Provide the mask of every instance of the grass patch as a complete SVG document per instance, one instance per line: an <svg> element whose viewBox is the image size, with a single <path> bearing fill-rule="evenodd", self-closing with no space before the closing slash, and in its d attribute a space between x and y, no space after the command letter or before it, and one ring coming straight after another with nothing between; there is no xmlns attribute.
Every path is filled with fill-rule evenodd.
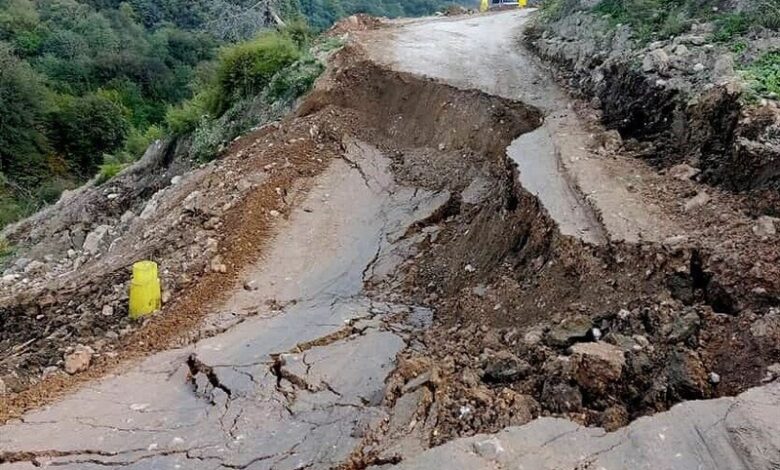
<svg viewBox="0 0 780 470"><path fill-rule="evenodd" d="M752 92L758 97L763 97L777 99L780 95L780 51L773 51L764 54L751 64L743 72L744 77L748 83Z"/></svg>
<svg viewBox="0 0 780 470"><path fill-rule="evenodd" d="M540 19L544 22L553 22L561 19L576 9L579 4L578 0L542 0L540 7Z"/></svg>
<svg viewBox="0 0 780 470"><path fill-rule="evenodd" d="M96 182L97 185L101 185L113 178L118 174L125 168L126 168L127 164L119 162L107 162L99 166L99 171Z"/></svg>
<svg viewBox="0 0 780 470"><path fill-rule="evenodd" d="M603 0L593 8L592 12L606 18L613 27L619 24L630 25L634 31L637 40L641 43L646 43L653 40L664 39L681 34L689 30L694 16L703 11L699 5L683 0Z"/></svg>
<svg viewBox="0 0 780 470"><path fill-rule="evenodd" d="M7 259L11 257L15 253L15 248L8 240L3 237L0 237L0 265L3 265Z"/></svg>
<svg viewBox="0 0 780 470"><path fill-rule="evenodd" d="M729 13L718 16L715 22L716 29L713 35L713 40L717 42L726 42L731 41L734 37L741 36L748 32L753 24L753 20L746 13Z"/></svg>

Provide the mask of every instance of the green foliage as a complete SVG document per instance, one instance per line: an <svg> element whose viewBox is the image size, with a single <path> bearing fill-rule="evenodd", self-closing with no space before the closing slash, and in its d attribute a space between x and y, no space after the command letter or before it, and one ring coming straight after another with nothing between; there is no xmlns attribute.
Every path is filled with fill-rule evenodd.
<svg viewBox="0 0 780 470"><path fill-rule="evenodd" d="M694 2L690 0L603 0L592 10L596 13L604 16L613 24L626 24L631 26L640 42L648 42L655 39L662 39L683 33L689 29L692 19L693 11L699 11L700 7L699 2Z"/></svg>
<svg viewBox="0 0 780 470"><path fill-rule="evenodd" d="M324 70L324 65L313 57L307 56L282 71L274 76L269 85L269 96L273 101L286 100L293 100L309 91L312 87L317 78L321 75Z"/></svg>
<svg viewBox="0 0 780 470"><path fill-rule="evenodd" d="M764 54L751 64L744 71L744 76L755 95L761 97L775 98L780 97L780 51L773 51Z"/></svg>
<svg viewBox="0 0 780 470"><path fill-rule="evenodd" d="M84 176L93 175L103 161L103 155L121 148L129 131L129 124L126 119L124 110L109 99L99 94L92 94L77 98L66 98L59 109L51 115L51 140L55 148L64 155L75 172Z"/></svg>
<svg viewBox="0 0 780 470"><path fill-rule="evenodd" d="M576 0L542 0L540 4L540 12L541 20L545 22L551 22L559 20L569 13L574 10L578 3Z"/></svg>
<svg viewBox="0 0 780 470"><path fill-rule="evenodd" d="M308 22L301 18L298 18L287 23L284 27L279 30L281 34L291 39L296 44L299 49L304 49L310 44L315 34Z"/></svg>
<svg viewBox="0 0 780 470"><path fill-rule="evenodd" d="M168 130L175 135L180 135L195 130L202 121L209 118L211 114L211 110L219 107L219 92L215 86L207 86L195 95L192 99L185 102L180 105L169 108L165 119Z"/></svg>
<svg viewBox="0 0 780 470"><path fill-rule="evenodd" d="M14 252L14 248L12 244L8 240L3 237L0 237L0 263L2 263L10 257ZM2 223L2 203L0 200L0 223Z"/></svg>
<svg viewBox="0 0 780 470"><path fill-rule="evenodd" d="M107 162L100 165L99 171L96 182L97 185L101 185L108 181L114 177L122 171L127 165L123 163L119 162Z"/></svg>
<svg viewBox="0 0 780 470"><path fill-rule="evenodd" d="M730 41L736 36L740 36L748 32L752 22L750 17L743 12L738 13L729 13L721 15L716 19L716 29L713 35L713 40L720 42L725 42Z"/></svg>
<svg viewBox="0 0 780 470"><path fill-rule="evenodd" d="M780 29L780 3L775 0L756 0L748 5L746 11L718 13L719 2L712 0L603 0L593 8L593 12L605 16L613 25L626 24L632 27L640 41L645 42L657 39L663 39L686 32L694 21L714 21L716 26L713 39L720 42L727 42L748 32L753 27L763 27L773 29ZM565 0L551 0L561 4Z"/></svg>
<svg viewBox="0 0 780 470"><path fill-rule="evenodd" d="M220 54L217 72L217 82L219 97L218 108L211 110L221 114L226 110L232 102L258 94L269 82L276 73L293 63L300 57L301 53L298 47L292 39L280 33L264 33L256 39L227 48L223 49Z"/></svg>
<svg viewBox="0 0 780 470"><path fill-rule="evenodd" d="M41 78L23 61L14 56L8 44L0 42L0 111L0 164L0 170L9 178L22 181L26 184L35 184L43 169L47 145L45 136L40 129L47 110L47 103L46 91Z"/></svg>

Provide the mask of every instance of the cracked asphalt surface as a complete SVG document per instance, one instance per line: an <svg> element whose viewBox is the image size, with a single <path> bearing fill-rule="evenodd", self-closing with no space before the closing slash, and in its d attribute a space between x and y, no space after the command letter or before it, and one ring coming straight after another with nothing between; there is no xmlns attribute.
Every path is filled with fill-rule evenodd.
<svg viewBox="0 0 780 470"><path fill-rule="evenodd" d="M364 289L365 283L386 277L404 258L408 229L443 208L451 195L400 185L392 177L389 157L367 142L344 138L342 159L333 160L300 206L293 211L262 260L244 274L245 284L258 287L239 289L209 318L209 336L187 347L155 354L131 369L88 386L49 407L29 413L0 427L0 468L19 469L56 466L68 469L126 468L135 469L294 469L339 467L360 451L366 437L384 424L393 436L403 436L427 390L420 384L407 384L392 413L383 407L387 379L396 366L396 356L409 345L409 329L425 327L433 313L414 305L374 301ZM587 151L588 129L569 108L566 96L515 42L528 13L524 11L473 17L412 21L367 34L365 41L372 59L395 69L435 78L463 88L474 88L539 107L546 116L540 128L517 138L507 153L518 164L520 183L540 200L562 232L594 245L612 240L660 240L677 230L673 224L628 188L646 170L630 161L593 159ZM459 439L428 451L414 445L398 468L497 469L507 468L582 469L701 468L726 469L778 468L780 387L772 384L733 398L686 403L612 433L546 417L499 433Z"/></svg>
<svg viewBox="0 0 780 470"><path fill-rule="evenodd" d="M384 379L393 369L396 354L405 347L404 332L408 327L383 321L384 315L431 317L415 307L374 302L362 295L364 277L392 262L393 239L400 237L414 221L428 216L448 199L445 195L396 186L387 168L388 161L377 149L360 142L347 143L347 161L335 159L301 207L295 211L270 252L246 277L258 290L238 290L213 319L219 333L188 347L151 356L136 368L83 389L49 408L27 414L22 421L0 427L0 461L3 468L31 468L48 465L76 469L115 467L154 469L272 468L277 469L325 468L339 464L351 454L367 430L386 416L379 406L384 393Z"/></svg>

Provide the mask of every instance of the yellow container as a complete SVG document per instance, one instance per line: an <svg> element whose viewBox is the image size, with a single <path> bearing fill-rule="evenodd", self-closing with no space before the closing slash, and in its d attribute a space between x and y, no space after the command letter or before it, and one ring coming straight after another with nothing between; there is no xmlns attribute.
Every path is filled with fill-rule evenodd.
<svg viewBox="0 0 780 470"><path fill-rule="evenodd" d="M129 293L129 314L131 318L138 318L153 313L161 308L161 287L158 275L158 267L156 263L152 261L141 261L134 264L132 268L132 278Z"/></svg>

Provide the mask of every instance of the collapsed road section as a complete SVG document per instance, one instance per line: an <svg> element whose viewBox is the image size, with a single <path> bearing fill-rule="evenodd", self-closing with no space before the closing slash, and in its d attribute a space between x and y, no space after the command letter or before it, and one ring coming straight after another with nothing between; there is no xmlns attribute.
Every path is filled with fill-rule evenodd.
<svg viewBox="0 0 780 470"><path fill-rule="evenodd" d="M160 244L196 213L204 224L229 228L229 236L206 244L220 246L205 275L178 293L183 305L207 306L203 322L175 348L111 369L112 375L84 386L46 408L28 412L0 427L0 464L8 469L52 465L74 468L302 469L307 468L426 468L448 462L454 468L597 468L626 460L679 469L718 462L763 469L778 456L772 417L778 399L775 383L751 390L780 376L777 243L755 231L736 200L714 190L706 209L688 200L703 189L695 182L663 176L637 161L607 152L616 137L579 114L574 104L514 41L527 16L522 12L410 22L359 32L346 49L331 59L328 72L291 118L243 137L218 163L185 176L180 187L198 187L198 205L174 187L150 196L158 207L194 206L175 220L134 221ZM96 285L103 275L120 276L111 248L89 267ZM34 311L39 316L100 291L81 288ZM225 216L212 215L209 200L234 192ZM115 241L126 258L139 254L128 241ZM182 234L172 253L193 251Z"/></svg>
<svg viewBox="0 0 780 470"><path fill-rule="evenodd" d="M277 234L259 261L246 267L226 300L216 305L191 345L151 355L138 364L84 387L47 408L30 412L3 425L0 435L0 462L18 468L48 465L82 469L115 466L141 468L328 468L346 462L357 452L363 439L386 423L385 384L401 351L416 344L412 334L432 325L432 310L406 303L398 289L389 289L385 300L363 286L394 282L397 266L416 255L418 245L436 234L427 228L462 204L477 205L496 178L510 191L513 174L504 160L504 149L513 138L538 126L541 117L534 108L392 72L353 59L346 51L340 71L324 81L301 108L297 124L249 137L245 145L268 149L275 133L283 133L285 140L332 138L336 131L340 150L308 184L308 189L277 227ZM432 181L415 185L395 176L403 154L417 155L418 161L403 170ZM447 188L472 189L473 198L464 202ZM487 133L470 128L473 121L493 130ZM424 163L438 158L439 171ZM457 161L458 168L447 174L445 167ZM236 207L252 207L240 199Z"/></svg>

